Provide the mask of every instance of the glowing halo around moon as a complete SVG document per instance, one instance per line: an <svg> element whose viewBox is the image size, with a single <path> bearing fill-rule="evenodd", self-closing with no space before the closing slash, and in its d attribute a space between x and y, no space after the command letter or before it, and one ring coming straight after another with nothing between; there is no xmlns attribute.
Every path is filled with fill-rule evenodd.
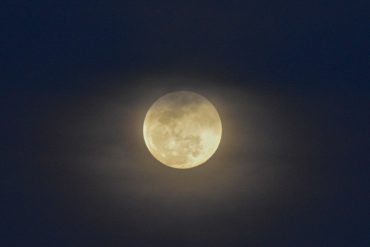
<svg viewBox="0 0 370 247"><path fill-rule="evenodd" d="M216 151L221 140L222 130L222 126L220 117L215 107L204 97L191 91L176 91L165 95L159 98L149 109L144 120L143 133L145 142L151 154L160 162L170 167L180 169L186 169L198 166L206 162Z"/></svg>

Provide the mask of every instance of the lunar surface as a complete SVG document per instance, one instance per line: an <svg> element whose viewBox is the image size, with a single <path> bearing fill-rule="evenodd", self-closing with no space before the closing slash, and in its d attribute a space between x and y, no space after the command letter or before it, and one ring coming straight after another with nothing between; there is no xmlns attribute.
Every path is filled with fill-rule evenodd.
<svg viewBox="0 0 370 247"><path fill-rule="evenodd" d="M222 126L219 114L211 102L201 95L188 91L177 91L165 95L158 99L150 108L147 113L144 121L143 132L145 142L151 154L160 162L170 167L181 169L192 168L204 163L214 154L218 147L221 139L222 131Z"/></svg>

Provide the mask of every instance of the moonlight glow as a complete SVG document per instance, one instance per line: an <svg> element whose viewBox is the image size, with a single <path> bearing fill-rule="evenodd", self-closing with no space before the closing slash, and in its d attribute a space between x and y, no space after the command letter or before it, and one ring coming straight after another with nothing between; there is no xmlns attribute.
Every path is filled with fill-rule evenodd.
<svg viewBox="0 0 370 247"><path fill-rule="evenodd" d="M222 129L221 121L218 113L214 106L205 98L198 94L187 91L179 91L164 95L160 98L151 106L146 115L143 128L144 139L147 146L152 155L159 161L164 164L171 167L181 169L191 168L204 163L214 154L218 147L221 139Z"/></svg>

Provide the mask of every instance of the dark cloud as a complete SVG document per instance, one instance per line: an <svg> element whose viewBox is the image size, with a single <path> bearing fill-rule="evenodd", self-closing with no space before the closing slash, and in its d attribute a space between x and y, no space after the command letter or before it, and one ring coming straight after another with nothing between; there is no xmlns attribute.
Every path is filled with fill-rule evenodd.
<svg viewBox="0 0 370 247"><path fill-rule="evenodd" d="M2 195L1 246L293 246L369 246L368 230L368 174L369 126L368 19L365 4L348 1L330 1L323 3L308 1L204 1L88 1L30 2L19 0L5 2L1 11L2 33L1 105L2 153L1 191ZM148 152L142 136L142 126L147 109L160 96L176 90L189 90L203 95L217 107L223 122L223 137L218 151L206 164L195 169L180 171L159 164Z"/></svg>

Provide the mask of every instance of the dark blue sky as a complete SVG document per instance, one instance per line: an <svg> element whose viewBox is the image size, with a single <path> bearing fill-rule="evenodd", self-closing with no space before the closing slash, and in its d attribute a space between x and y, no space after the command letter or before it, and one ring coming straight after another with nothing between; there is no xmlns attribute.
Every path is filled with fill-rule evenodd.
<svg viewBox="0 0 370 247"><path fill-rule="evenodd" d="M368 3L364 1L265 1L83 1L18 1L1 2L1 51L0 94L2 101L2 148L0 246L277 246L370 246L369 194L370 82L369 70L370 50ZM122 209L131 212L130 204L139 207L148 222L136 215L136 221L127 216L114 217L106 213L101 205L86 209L83 196L90 202L98 196L90 195L82 179L96 181L90 176L83 176L73 169L78 162L76 158L95 134L75 135L61 125L74 122L73 128L95 130L90 126L80 127L93 122L99 126L101 120L114 115L85 115L77 120L73 117L83 112L96 112L111 99L121 98L126 108L153 92L178 88L212 91L219 98L225 90L225 99L229 105L238 105L242 126L249 113L256 113L256 133L272 133L271 136L290 144L284 149L273 152L276 157L286 157L286 151L294 154L290 156L291 163L283 166L273 165L272 171L283 174L287 180L269 181L265 173L259 177L267 180L273 191L264 195L257 210L250 206L248 197L239 189L230 205L220 206L206 216L198 212L201 222L180 218L176 229L176 217L163 219L163 211L153 212L143 206L140 198L131 198L132 202L124 202ZM154 83L146 81L138 86L136 79L154 77L207 78L204 83L180 81ZM273 119L285 123L275 130L269 129L267 113L273 115ZM238 91L242 95L251 95L259 100L249 101L233 96L232 91ZM246 163L248 150L242 149L236 159ZM121 144L136 153L130 142L123 140ZM157 230L141 229L140 224L153 225ZM64 140L67 135L75 141L70 145ZM80 188L69 197L65 195L76 187ZM248 102L257 106L252 109L244 106ZM247 130L241 127L240 134L243 138ZM179 180L185 182L196 174ZM206 205L212 205L211 199L207 197ZM239 180L238 187L248 186ZM294 193L306 195L297 199ZM197 233L193 233L194 226L199 227ZM166 226L159 228L161 219ZM259 222L254 229L251 222ZM140 87L146 88L140 96ZM192 213L183 213L190 219ZM93 147L101 151L103 146ZM115 134L108 131L107 137ZM167 204L176 207L176 203Z"/></svg>

